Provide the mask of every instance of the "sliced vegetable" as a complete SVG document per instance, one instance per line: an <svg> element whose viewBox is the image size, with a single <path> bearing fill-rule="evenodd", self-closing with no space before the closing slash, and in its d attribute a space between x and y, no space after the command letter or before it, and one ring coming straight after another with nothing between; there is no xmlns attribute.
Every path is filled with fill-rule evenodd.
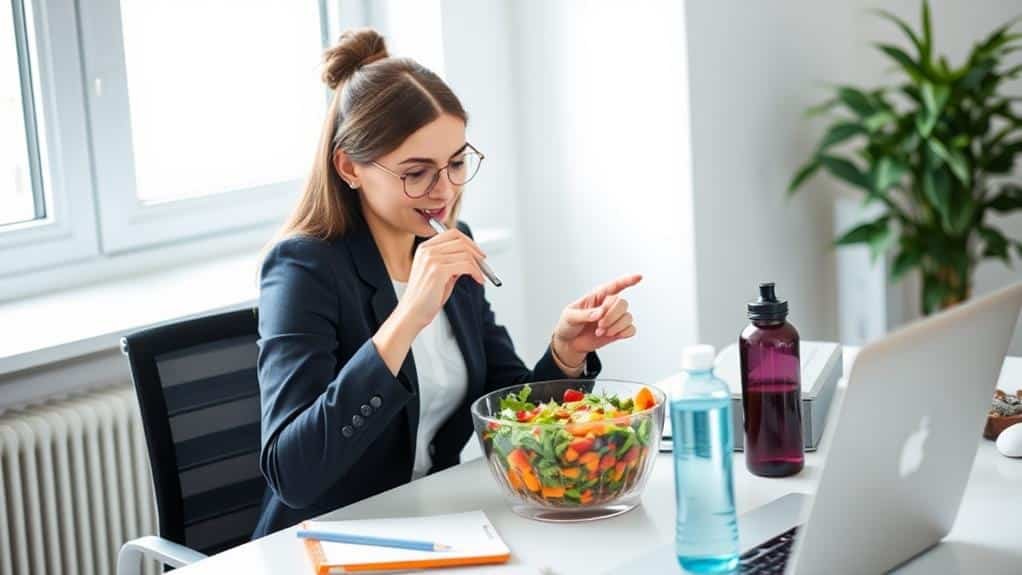
<svg viewBox="0 0 1022 575"><path fill-rule="evenodd" d="M576 453L581 454L591 450L594 444L594 438L585 437L584 438L580 438L570 442L569 447L575 451Z"/></svg>
<svg viewBox="0 0 1022 575"><path fill-rule="evenodd" d="M573 389L566 389L563 395L563 403L582 401L586 395L581 391Z"/></svg>
<svg viewBox="0 0 1022 575"><path fill-rule="evenodd" d="M655 400L651 391L647 387L643 387L636 395L634 402L634 407L635 411L642 411L650 408L655 405Z"/></svg>

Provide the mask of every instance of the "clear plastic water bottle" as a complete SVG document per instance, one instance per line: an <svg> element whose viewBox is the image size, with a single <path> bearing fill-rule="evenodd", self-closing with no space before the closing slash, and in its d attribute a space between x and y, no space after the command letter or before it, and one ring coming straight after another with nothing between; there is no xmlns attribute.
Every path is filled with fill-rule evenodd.
<svg viewBox="0 0 1022 575"><path fill-rule="evenodd" d="M675 472L675 487L677 507L676 552L680 565L687 571L697 573L727 573L738 567L739 544L732 471L732 452L733 446L730 393L727 384L713 375L714 347L706 345L687 347L683 354L683 374L681 382L673 388L670 404Z"/></svg>

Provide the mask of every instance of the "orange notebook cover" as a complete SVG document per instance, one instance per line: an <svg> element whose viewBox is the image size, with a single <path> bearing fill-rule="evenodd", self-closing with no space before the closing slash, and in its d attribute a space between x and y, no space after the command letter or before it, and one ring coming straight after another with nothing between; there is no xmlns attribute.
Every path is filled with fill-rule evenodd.
<svg viewBox="0 0 1022 575"><path fill-rule="evenodd" d="M462 513L417 517L338 521L305 521L302 525L303 529L328 531L386 538L421 540L426 533L433 542L448 545L452 549L445 551L424 551L387 547L328 542L311 539L299 540L305 547L317 575L328 575L342 573L504 563L510 559L510 551L482 510Z"/></svg>

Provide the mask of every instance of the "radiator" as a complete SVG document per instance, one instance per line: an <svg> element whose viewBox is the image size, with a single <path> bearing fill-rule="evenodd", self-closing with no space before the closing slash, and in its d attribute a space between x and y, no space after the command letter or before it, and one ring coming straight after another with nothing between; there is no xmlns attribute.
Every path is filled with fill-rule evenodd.
<svg viewBox="0 0 1022 575"><path fill-rule="evenodd" d="M0 575L114 575L118 551L123 541L157 531L154 499L143 433L134 392L124 386L80 395L0 414ZM160 572L156 564L148 561L145 567L147 575Z"/></svg>

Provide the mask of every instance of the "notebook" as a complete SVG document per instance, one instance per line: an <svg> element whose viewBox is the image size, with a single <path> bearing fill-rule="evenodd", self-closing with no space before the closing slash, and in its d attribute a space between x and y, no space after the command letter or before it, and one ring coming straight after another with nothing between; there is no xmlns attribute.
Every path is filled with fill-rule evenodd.
<svg viewBox="0 0 1022 575"><path fill-rule="evenodd" d="M410 569L451 566L503 563L510 559L510 551L482 510L462 513L418 517L339 521L303 521L303 529L331 531L378 537L421 540L426 533L431 541L451 546L449 551L421 551L397 548L326 542L311 539L299 540L306 548L317 575L326 575L340 573Z"/></svg>

